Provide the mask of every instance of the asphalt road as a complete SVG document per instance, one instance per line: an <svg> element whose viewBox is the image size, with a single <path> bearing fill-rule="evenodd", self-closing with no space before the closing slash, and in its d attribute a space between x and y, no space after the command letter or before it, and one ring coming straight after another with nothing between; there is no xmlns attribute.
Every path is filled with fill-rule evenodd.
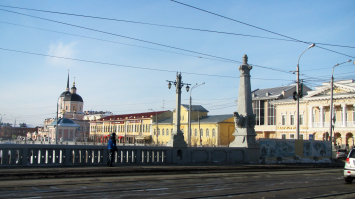
<svg viewBox="0 0 355 199"><path fill-rule="evenodd" d="M197 170L187 173L166 173L162 175L156 173L153 175L131 175L129 174L110 177L79 177L65 178L4 180L0 181L0 197L3 198L167 198L171 199L176 198L224 198L228 197L233 198L355 198L355 184L346 184L342 176L343 169L339 168L320 168L316 169L298 168L300 169L282 170L275 169L269 170L260 170L256 171L250 170L239 172L232 171L220 173L211 173Z"/></svg>

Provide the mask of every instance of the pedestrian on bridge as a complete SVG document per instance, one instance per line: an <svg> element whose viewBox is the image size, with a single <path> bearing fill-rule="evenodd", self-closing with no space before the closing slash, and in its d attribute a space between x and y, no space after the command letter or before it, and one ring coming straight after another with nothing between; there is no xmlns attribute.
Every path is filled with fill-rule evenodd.
<svg viewBox="0 0 355 199"><path fill-rule="evenodd" d="M117 151L116 140L116 134L114 133L112 133L109 139L108 144L108 155L109 155L107 163L108 166L110 167L114 166L112 164L114 160L115 156L115 151Z"/></svg>

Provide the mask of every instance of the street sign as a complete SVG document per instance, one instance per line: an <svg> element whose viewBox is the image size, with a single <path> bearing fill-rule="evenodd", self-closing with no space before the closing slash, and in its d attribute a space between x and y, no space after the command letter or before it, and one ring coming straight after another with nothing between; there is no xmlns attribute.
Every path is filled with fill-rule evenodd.
<svg viewBox="0 0 355 199"><path fill-rule="evenodd" d="M313 140L314 136L315 135L311 134L309 136L309 140Z"/></svg>

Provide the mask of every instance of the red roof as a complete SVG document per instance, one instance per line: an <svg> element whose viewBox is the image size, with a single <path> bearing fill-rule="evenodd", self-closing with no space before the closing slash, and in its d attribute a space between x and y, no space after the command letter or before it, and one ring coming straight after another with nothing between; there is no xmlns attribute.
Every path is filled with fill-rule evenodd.
<svg viewBox="0 0 355 199"><path fill-rule="evenodd" d="M105 117L98 119L98 121L118 120L125 119L126 119L127 116L127 119L136 119L149 118L153 115L154 116L157 114L162 114L162 113L170 111L169 110L167 111L159 111L153 112L139 113L129 114L117 115L113 115Z"/></svg>

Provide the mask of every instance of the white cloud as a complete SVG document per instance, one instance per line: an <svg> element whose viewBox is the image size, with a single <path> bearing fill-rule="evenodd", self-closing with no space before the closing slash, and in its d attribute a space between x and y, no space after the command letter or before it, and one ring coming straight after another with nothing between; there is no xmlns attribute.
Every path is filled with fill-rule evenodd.
<svg viewBox="0 0 355 199"><path fill-rule="evenodd" d="M75 48L77 42L71 42L67 44L64 43L60 41L59 42L53 43L50 44L48 53L46 54L53 56L69 58L75 58L75 53L76 55ZM47 57L46 60L49 64L59 66L64 66L73 65L73 61L66 59L59 58Z"/></svg>

